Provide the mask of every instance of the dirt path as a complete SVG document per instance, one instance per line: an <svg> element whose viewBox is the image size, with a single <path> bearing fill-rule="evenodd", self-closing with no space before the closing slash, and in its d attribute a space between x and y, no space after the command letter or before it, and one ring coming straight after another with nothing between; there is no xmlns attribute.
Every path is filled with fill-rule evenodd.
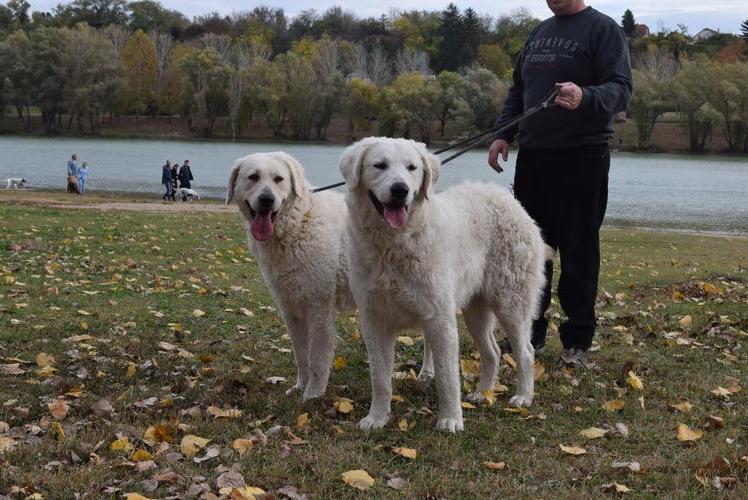
<svg viewBox="0 0 748 500"><path fill-rule="evenodd" d="M57 209L89 209L103 211L170 212L175 213L196 212L233 213L237 211L236 205L227 206L217 203L193 203L138 200L127 201L127 195L123 195L124 201L112 201L116 198L112 195L93 195L82 197L65 193L22 191L10 191L4 192L0 191L0 203L11 203L27 205L40 206Z"/></svg>

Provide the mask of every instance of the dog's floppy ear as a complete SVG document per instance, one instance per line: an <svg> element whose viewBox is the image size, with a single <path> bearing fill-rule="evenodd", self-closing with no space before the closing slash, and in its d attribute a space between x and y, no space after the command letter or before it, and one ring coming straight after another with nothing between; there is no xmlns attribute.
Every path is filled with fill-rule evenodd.
<svg viewBox="0 0 748 500"><path fill-rule="evenodd" d="M225 203L226 205L230 204L233 199L235 186L242 164L240 160L237 160L231 172L229 179Z"/></svg>
<svg viewBox="0 0 748 500"><path fill-rule="evenodd" d="M298 160L292 156L284 152L278 152L277 155L287 167L289 171L293 194L300 198L307 196L310 192L309 187L304 174L304 169Z"/></svg>
<svg viewBox="0 0 748 500"><path fill-rule="evenodd" d="M424 171L422 183L420 190L426 199L429 199L431 194L433 194L433 186L437 183L440 171L441 163L440 159L435 155L429 152L424 143L415 143L422 160Z"/></svg>
<svg viewBox="0 0 748 500"><path fill-rule="evenodd" d="M363 161L366 153L375 140L375 138L371 137L360 140L345 149L341 156L339 165L340 171L350 191L354 190L358 186L363 166Z"/></svg>

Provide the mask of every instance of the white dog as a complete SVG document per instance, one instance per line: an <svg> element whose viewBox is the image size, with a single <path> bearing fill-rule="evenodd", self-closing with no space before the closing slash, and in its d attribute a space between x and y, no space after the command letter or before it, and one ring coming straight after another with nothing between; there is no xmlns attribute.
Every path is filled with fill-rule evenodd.
<svg viewBox="0 0 748 500"><path fill-rule="evenodd" d="M24 189L24 184L28 184L28 181L23 178L9 178L6 180L7 184L6 189Z"/></svg>
<svg viewBox="0 0 748 500"><path fill-rule="evenodd" d="M347 185L350 280L353 294L359 309L371 369L372 401L369 413L358 425L363 429L381 428L388 422L392 390L391 383L395 337L398 330L412 327L423 328L426 341L424 368L433 362L439 406L437 429L455 432L463 429L460 390L458 333L455 314L462 309L467 326L480 350L481 376L475 398L480 399L481 392L492 388L498 372L499 350L493 335L496 317L510 339L517 364L518 380L516 395L510 399L510 405L530 406L534 394L533 369L534 353L530 340L531 321L536 316L540 294L545 281L543 270L547 249L534 222L507 190L495 185L473 183L456 186L436 195L432 192L441 166L438 158L428 152L423 144L403 139L367 138L347 148L341 157L340 168Z"/></svg>
<svg viewBox="0 0 748 500"><path fill-rule="evenodd" d="M300 164L287 153L255 153L236 160L230 176L226 203L235 200L248 223L247 227L251 249L257 259L264 279L278 305L291 336L298 375L296 384L288 393L297 390L303 391L303 399L323 396L327 385L335 346L335 311L350 310L355 308L348 284L347 261L345 255L347 248L344 222L347 212L342 194L333 192L312 194Z"/></svg>
<svg viewBox="0 0 748 500"><path fill-rule="evenodd" d="M177 196L181 198L183 201L187 201L192 202L193 198L198 200L201 198L195 190L187 188L177 188Z"/></svg>

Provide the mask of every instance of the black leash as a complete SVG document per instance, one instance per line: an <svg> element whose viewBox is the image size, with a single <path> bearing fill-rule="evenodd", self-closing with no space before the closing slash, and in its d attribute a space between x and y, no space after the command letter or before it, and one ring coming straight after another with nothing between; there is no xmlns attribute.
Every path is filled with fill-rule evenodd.
<svg viewBox="0 0 748 500"><path fill-rule="evenodd" d="M523 120L533 115L538 112L553 106L558 93L558 86L555 86L543 100L535 106L528 109L523 113L503 123L436 151L432 154L438 155L451 150L464 146L465 147L440 162L445 164L472 149L484 143L488 139L516 125ZM331 189L344 185L345 181L313 189L312 192L314 193Z"/></svg>

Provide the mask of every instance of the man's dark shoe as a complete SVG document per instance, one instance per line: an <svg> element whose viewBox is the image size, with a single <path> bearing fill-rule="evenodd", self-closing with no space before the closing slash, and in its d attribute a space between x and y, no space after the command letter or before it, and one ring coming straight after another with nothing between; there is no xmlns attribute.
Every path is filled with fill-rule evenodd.
<svg viewBox="0 0 748 500"><path fill-rule="evenodd" d="M566 368L572 368L574 369L585 368L587 361L587 351L583 349L575 348L567 348L569 349L564 349L561 355L561 361Z"/></svg>

